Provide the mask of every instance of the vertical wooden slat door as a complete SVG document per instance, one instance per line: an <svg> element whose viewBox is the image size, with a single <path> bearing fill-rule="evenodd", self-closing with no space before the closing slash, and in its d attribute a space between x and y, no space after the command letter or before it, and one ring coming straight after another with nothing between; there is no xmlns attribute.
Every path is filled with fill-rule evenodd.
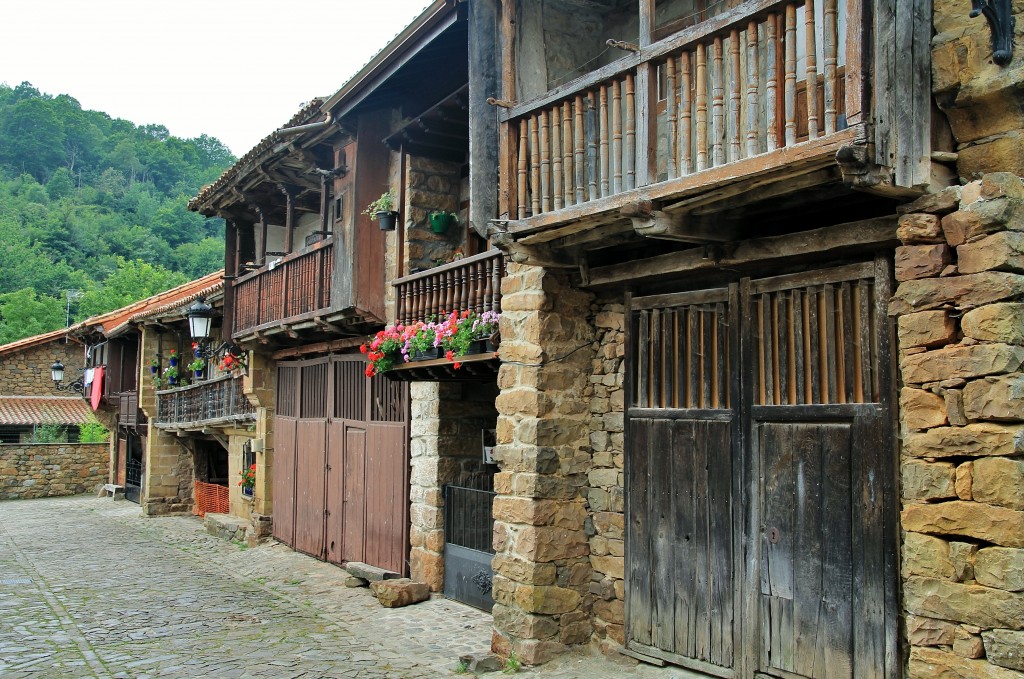
<svg viewBox="0 0 1024 679"><path fill-rule="evenodd" d="M627 647L714 676L827 679L897 676L896 495L887 299L891 295L887 261L879 261L764 279L746 279L722 289L631 299L627 338L629 413L627 420Z"/></svg>
<svg viewBox="0 0 1024 679"><path fill-rule="evenodd" d="M627 498L629 505L627 609L628 646L707 673L728 677L734 674L736 631L735 500L739 487L737 416L738 391L727 377L736 353L735 323L736 290L722 289L633 300L628 342L634 359L629 372L630 416L627 433L629 458Z"/></svg>

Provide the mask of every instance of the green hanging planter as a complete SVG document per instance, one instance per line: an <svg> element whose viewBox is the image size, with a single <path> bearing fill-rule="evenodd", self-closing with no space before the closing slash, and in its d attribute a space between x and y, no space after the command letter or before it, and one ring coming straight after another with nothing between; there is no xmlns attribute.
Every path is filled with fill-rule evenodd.
<svg viewBox="0 0 1024 679"><path fill-rule="evenodd" d="M429 214L429 221L433 232L437 234L444 234L452 223L458 223L458 217L454 213L443 211L434 211Z"/></svg>

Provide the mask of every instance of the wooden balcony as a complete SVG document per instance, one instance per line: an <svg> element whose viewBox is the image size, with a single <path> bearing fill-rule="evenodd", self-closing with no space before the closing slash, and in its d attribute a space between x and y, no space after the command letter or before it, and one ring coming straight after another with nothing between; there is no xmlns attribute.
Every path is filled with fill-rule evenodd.
<svg viewBox="0 0 1024 679"><path fill-rule="evenodd" d="M200 382L196 384L156 392L157 400L157 411L156 426L167 429L183 429L204 426L226 425L255 420L255 408L243 392L242 378L229 375Z"/></svg>
<svg viewBox="0 0 1024 679"><path fill-rule="evenodd" d="M652 44L636 46L627 56L530 101L515 104L501 113L503 157L501 184L510 221L507 231L522 243L549 241L623 218L633 205L644 204L677 216L729 208L757 197L773 198L843 178L835 156L841 148L868 142L866 80L866 38L861 3L854 0L751 0Z"/></svg>
<svg viewBox="0 0 1024 679"><path fill-rule="evenodd" d="M307 249L284 256L253 272L239 278L233 284L234 303L233 336L237 337L280 325L307 320L332 309L331 283L334 266L334 241L330 239L315 244Z"/></svg>
<svg viewBox="0 0 1024 679"><path fill-rule="evenodd" d="M487 311L501 312L501 299L500 282L505 272L503 256L499 251L493 250L401 278L392 282L396 293L396 320L403 324L429 320L450 312L468 310L480 313Z"/></svg>

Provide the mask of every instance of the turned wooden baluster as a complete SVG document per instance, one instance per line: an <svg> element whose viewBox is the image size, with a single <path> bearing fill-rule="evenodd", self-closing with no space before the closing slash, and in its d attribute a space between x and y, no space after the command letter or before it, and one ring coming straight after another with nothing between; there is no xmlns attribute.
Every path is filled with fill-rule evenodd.
<svg viewBox="0 0 1024 679"><path fill-rule="evenodd" d="M600 175L600 196L604 197L610 194L610 155L609 150L610 134L608 100L608 86L603 84L600 88L599 121L600 122L599 133Z"/></svg>
<svg viewBox="0 0 1024 679"><path fill-rule="evenodd" d="M472 276L472 272L469 267L462 266L459 270L459 309L465 310L471 308L470 296L471 288L475 288Z"/></svg>
<svg viewBox="0 0 1024 679"><path fill-rule="evenodd" d="M678 176L677 162L678 152L678 101L676 97L676 62L674 57L670 57L665 64L667 97L666 106L666 115L668 138L667 161L667 172L670 179Z"/></svg>
<svg viewBox="0 0 1024 679"><path fill-rule="evenodd" d="M555 106L551 112L551 150L552 162L553 206L555 210L563 208L562 165L563 156L562 152L561 129L561 106Z"/></svg>
<svg viewBox="0 0 1024 679"><path fill-rule="evenodd" d="M575 203L581 203L586 200L585 187L585 176L586 168L584 164L585 145L584 102L582 95L577 94L575 98L574 116L574 174Z"/></svg>
<svg viewBox="0 0 1024 679"><path fill-rule="evenodd" d="M618 193L622 191L623 183L623 169L622 164L623 140L621 83L615 79L612 83L612 101L611 105L612 127L612 152L611 156L612 168L612 193Z"/></svg>
<svg viewBox="0 0 1024 679"><path fill-rule="evenodd" d="M824 118L825 134L831 134L836 131L837 123L837 115L836 102L838 87L837 81L838 71L838 45L837 4L836 0L824 0L823 17L824 83Z"/></svg>
<svg viewBox="0 0 1024 679"><path fill-rule="evenodd" d="M636 172L635 168L636 162L636 118L634 73L630 72L626 74L625 89L625 144L623 152L623 161L625 180L624 190L636 188Z"/></svg>
<svg viewBox="0 0 1024 679"><path fill-rule="evenodd" d="M572 125L572 105L568 100L562 103L562 141L563 157L562 161L564 202L565 207L573 204L575 195L573 166L574 146L574 141Z"/></svg>
<svg viewBox="0 0 1024 679"><path fill-rule="evenodd" d="M784 40L785 50L784 100L785 114L784 128L785 132L785 145L790 146L796 143L796 26L796 7L790 3L785 10L785 36Z"/></svg>
<svg viewBox="0 0 1024 679"><path fill-rule="evenodd" d="M527 196L528 140L528 126L526 120L519 120L519 148L517 174L518 179L517 192L518 205L517 206L517 213L518 219L525 219L527 208L526 204Z"/></svg>
<svg viewBox="0 0 1024 679"><path fill-rule="evenodd" d="M729 160L734 161L741 158L741 132L740 111L741 107L740 34L738 29L734 28L730 34L729 45L731 72L731 81L729 111L729 129L730 133Z"/></svg>
<svg viewBox="0 0 1024 679"><path fill-rule="evenodd" d="M681 71L680 100L680 135L681 157L681 174L685 175L693 172L692 157L692 104L691 97L692 87L691 60L689 52L683 52L680 59Z"/></svg>
<svg viewBox="0 0 1024 679"><path fill-rule="evenodd" d="M540 167L541 195L541 210L547 212L552 209L551 176L550 126L549 113L546 109L540 112Z"/></svg>
<svg viewBox="0 0 1024 679"><path fill-rule="evenodd" d="M481 313L486 310L485 306L486 302L486 288L488 284L488 272L487 267L490 260L484 260L477 263L475 267L474 290L474 298L475 296L474 308L477 313Z"/></svg>
<svg viewBox="0 0 1024 679"><path fill-rule="evenodd" d="M530 117L529 122L531 153L531 214L536 215L541 213L540 164L539 125L539 117L535 115Z"/></svg>
<svg viewBox="0 0 1024 679"><path fill-rule="evenodd" d="M696 54L695 76L696 82L696 171L701 171L707 168L708 156L707 121L707 111L708 107L706 87L707 83L706 54L706 47L698 44Z"/></svg>
<svg viewBox="0 0 1024 679"><path fill-rule="evenodd" d="M459 283L458 271L450 270L444 274L445 282L445 290L443 311L448 313L458 309L458 303L457 290Z"/></svg>
<svg viewBox="0 0 1024 679"><path fill-rule="evenodd" d="M758 56L758 30L756 21L749 21L747 29L747 129L746 134L747 156L750 157L758 154L758 129L759 125L758 86L759 77Z"/></svg>
<svg viewBox="0 0 1024 679"><path fill-rule="evenodd" d="M600 132L597 126L597 93L591 90L587 95L587 113L585 118L587 127L587 201L593 201L599 196L597 186L597 145Z"/></svg>
<svg viewBox="0 0 1024 679"><path fill-rule="evenodd" d="M819 135L817 91L816 48L816 30L814 10L814 0L805 0L805 34L806 72L805 76L807 107L808 133L809 139L816 139Z"/></svg>
<svg viewBox="0 0 1024 679"><path fill-rule="evenodd" d="M713 44L712 94L712 160L714 167L724 163L723 139L724 114L723 59L723 45L721 37L715 37Z"/></svg>
<svg viewBox="0 0 1024 679"><path fill-rule="evenodd" d="M772 151L778 148L778 119L777 115L778 107L777 91L778 87L778 71L777 62L778 58L777 15L769 14L766 23L766 80L767 150Z"/></svg>
<svg viewBox="0 0 1024 679"><path fill-rule="evenodd" d="M481 281L482 299L482 303L480 313L493 309L492 269L494 265L494 258L484 261L484 280Z"/></svg>

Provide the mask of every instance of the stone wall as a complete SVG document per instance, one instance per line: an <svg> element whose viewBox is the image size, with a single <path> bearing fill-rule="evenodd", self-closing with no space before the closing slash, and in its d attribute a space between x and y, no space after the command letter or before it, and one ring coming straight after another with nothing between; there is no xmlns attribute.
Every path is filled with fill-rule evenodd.
<svg viewBox="0 0 1024 679"><path fill-rule="evenodd" d="M21 499L71 495L94 492L107 481L109 454L107 443L97 444L22 444L0 445L0 500Z"/></svg>
<svg viewBox="0 0 1024 679"><path fill-rule="evenodd" d="M463 245L465 215L460 214L460 223L451 225L445 234L436 234L432 232L428 218L429 211L440 210L459 213L460 193L462 188L460 164L433 160L410 156L408 162L408 187L404 212L406 240L406 272L428 269L440 263L450 261L457 248Z"/></svg>
<svg viewBox="0 0 1024 679"><path fill-rule="evenodd" d="M932 78L935 100L949 121L958 154L958 172L966 180L971 180L986 172L1007 171L1024 175L1024 111L1020 98L1020 84L1024 79L1024 5L1014 1L1013 8L1016 17L1015 46L1012 62L1004 67L992 62L991 34L987 21L981 17L969 18L969 7L958 0L935 0L933 19L936 34L932 41Z"/></svg>
<svg viewBox="0 0 1024 679"><path fill-rule="evenodd" d="M591 610L593 601L590 591L592 572L587 521L588 474L592 467L589 406L581 396L588 387L593 354L594 331L586 318L591 296L570 286L566 274L518 264L509 264L507 277L502 281L502 308L498 411L496 456L502 470L495 476L494 597L494 634L491 648L505 656L513 649L527 665L544 662L573 644L586 643L592 636Z"/></svg>
<svg viewBox="0 0 1024 679"><path fill-rule="evenodd" d="M494 429L497 415L494 406L498 388L494 382L412 382L411 386L412 414L410 450L410 476L410 578L425 583L434 591L443 590L444 570L443 551L445 539L443 486L449 482L489 489L493 484L491 477L493 469L482 464L481 429Z"/></svg>
<svg viewBox="0 0 1024 679"><path fill-rule="evenodd" d="M1024 355L1024 184L1014 175L1001 173L915 201L901 218L898 234L903 244L896 252L897 291L890 304L890 313L898 317L899 358L902 381L900 400L904 542L902 574L910 651L909 677L1005 677L1021 675L1000 668L1024 669L1024 549Z"/></svg>
<svg viewBox="0 0 1024 679"><path fill-rule="evenodd" d="M596 331L595 350L589 382L583 396L591 412L589 441L593 454L593 464L589 472L587 498L589 513L586 529L589 536L590 558L592 569L590 592L594 598L593 611L594 639L604 653L611 653L624 644L624 389L624 306L619 303L607 303L594 307L593 321Z"/></svg>
<svg viewBox="0 0 1024 679"><path fill-rule="evenodd" d="M73 342L66 343L62 340L55 340L45 344L31 347L0 357L0 394L26 396L68 396L70 392L62 392L56 389L51 378L51 366L58 357L65 366L65 382L70 382L79 376L84 364L84 349L80 344Z"/></svg>

